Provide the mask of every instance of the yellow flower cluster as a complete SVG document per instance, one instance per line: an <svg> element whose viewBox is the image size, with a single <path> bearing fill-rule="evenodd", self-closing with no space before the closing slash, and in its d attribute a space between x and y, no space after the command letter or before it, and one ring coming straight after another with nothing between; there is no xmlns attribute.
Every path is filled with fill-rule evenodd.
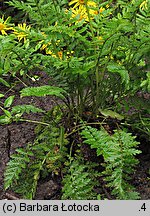
<svg viewBox="0 0 150 216"><path fill-rule="evenodd" d="M82 8L76 9L73 8L71 9L72 13L72 18L78 18L78 22L84 19L84 20L88 22L89 20L88 15L86 11L86 8Z"/></svg>
<svg viewBox="0 0 150 216"><path fill-rule="evenodd" d="M40 49L41 51L44 50L47 55L50 55L55 58L59 57L59 59L62 59L63 57L63 52L62 51L58 51L55 55L49 48L49 46L53 43L49 42L45 44L43 39L42 41L39 42L42 44L42 45ZM42 36L43 34L46 39L47 35L43 32L42 31ZM57 46L59 44L60 40L58 40L55 45Z"/></svg>
<svg viewBox="0 0 150 216"><path fill-rule="evenodd" d="M98 9L97 5L94 1L84 0L71 0L69 4L70 6L72 5L73 7L71 8L72 14L72 18L77 18L78 20L78 22L82 20L84 20L86 22L90 21L89 20L89 16L87 11L87 7L88 7L89 13L92 19L96 14L103 13L103 11L106 9L102 7ZM19 42L23 41L25 43L30 32L31 26L29 26L25 23L19 24L17 26L13 27L9 24L9 16L5 21L3 16L1 19L0 17L0 32L2 35L6 35L11 32L14 36L15 35ZM60 51L54 53L50 48L51 42L49 42L45 44L43 39L38 43L41 43L41 50L44 50L47 55L50 55L55 58L63 59L64 54L62 50L58 50ZM70 53L66 52L66 58L70 58L72 56L73 52L72 50ZM102 37L99 37L98 39L102 44ZM42 33L46 39L47 35L44 33ZM56 43L56 47L57 46L60 41L57 41ZM108 6L110 5L106 5L106 8L110 7Z"/></svg>
<svg viewBox="0 0 150 216"><path fill-rule="evenodd" d="M7 35L7 31L11 31L18 39L20 42L23 38L24 42L26 41L26 36L27 38L30 28L30 26L27 26L26 23L21 24L17 24L19 25L15 28L10 26L10 24L8 22L10 17L8 17L5 21L4 19L4 15L1 19L0 17L0 31L2 35Z"/></svg>
<svg viewBox="0 0 150 216"><path fill-rule="evenodd" d="M1 34L6 36L8 33L6 32L11 30L11 33L15 35L19 41L19 42L23 40L25 44L28 35L29 35L30 30L31 26L27 26L26 23L20 24L19 23L17 27L10 27L10 24L8 22L10 17L8 17L5 21L4 18L5 17L0 18L0 30ZM48 47L51 43L52 42L50 42L46 44L45 44L42 42L44 42L43 39L40 43L43 43L42 45L41 50L45 50L45 53L52 56L53 57L59 57L61 60L63 56L63 52L61 51L57 52L57 55L52 52ZM47 34L43 33L42 34L46 37L46 35ZM59 42L61 41L57 41L56 46Z"/></svg>
<svg viewBox="0 0 150 216"><path fill-rule="evenodd" d="M51 45L51 42L46 43L48 44L43 44L41 48L40 50L42 51L43 49L47 55L51 55L52 57L61 59L62 61L64 54L62 50L61 50L57 52L56 53L55 55L54 52L53 52L49 49L49 45ZM69 52L68 50L66 53L66 57L67 59L71 57L74 52L74 51ZM56 45L60 42L59 40L57 43L56 41ZM43 41L39 42L41 43L42 42L43 43Z"/></svg>
<svg viewBox="0 0 150 216"><path fill-rule="evenodd" d="M97 6L97 5L94 1L84 0L72 0L69 2L69 6L74 5L71 9L72 13L72 17L75 18L75 16L78 20L78 22L84 19L85 22L88 22L89 20L89 16L87 11L87 7L88 7L89 13L92 19L94 18L92 17L100 13L104 13L102 12L106 9L103 7L102 6L99 10ZM110 6L108 5L105 7L107 8Z"/></svg>

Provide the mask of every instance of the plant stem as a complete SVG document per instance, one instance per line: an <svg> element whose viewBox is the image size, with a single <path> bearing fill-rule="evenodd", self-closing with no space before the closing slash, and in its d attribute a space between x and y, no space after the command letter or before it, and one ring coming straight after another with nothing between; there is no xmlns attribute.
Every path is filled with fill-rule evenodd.
<svg viewBox="0 0 150 216"><path fill-rule="evenodd" d="M92 35L93 40L94 38L94 31L91 21L91 17L89 11L88 5L87 4L87 0L85 2L86 10L88 17L91 31Z"/></svg>
<svg viewBox="0 0 150 216"><path fill-rule="evenodd" d="M50 124L43 122L33 120L27 119L19 119L19 121L29 122L30 123L41 124L47 126L51 125Z"/></svg>
<svg viewBox="0 0 150 216"><path fill-rule="evenodd" d="M96 69L95 73L96 85L96 100L93 101L93 103L94 107L98 107L99 90L99 80L100 82L99 77L99 59L97 59ZM92 40L94 41L95 36L94 33L94 29L91 21L91 17L87 3L87 0L85 2L87 14L88 16L90 27L92 35ZM96 47L97 49L96 45L94 50L95 54L96 56ZM96 111L97 113L97 108Z"/></svg>
<svg viewBox="0 0 150 216"><path fill-rule="evenodd" d="M83 125L101 125L108 124L103 121L107 118L105 118L102 122L96 122L90 123L86 123L78 125L71 129L73 130L68 134L66 134L65 138L68 137L74 133L80 130L81 130Z"/></svg>
<svg viewBox="0 0 150 216"><path fill-rule="evenodd" d="M23 82L19 77L15 76L17 80L18 79L25 87L28 87L28 85Z"/></svg>

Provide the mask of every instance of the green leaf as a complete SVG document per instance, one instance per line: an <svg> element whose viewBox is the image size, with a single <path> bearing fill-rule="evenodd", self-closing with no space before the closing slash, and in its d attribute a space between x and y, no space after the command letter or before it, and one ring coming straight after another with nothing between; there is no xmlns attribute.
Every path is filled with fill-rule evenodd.
<svg viewBox="0 0 150 216"><path fill-rule="evenodd" d="M10 60L8 56L6 59L5 57L4 68L5 73L7 73L10 69Z"/></svg>
<svg viewBox="0 0 150 216"><path fill-rule="evenodd" d="M3 111L7 117L11 118L12 116L11 117L11 112L7 111L9 110L3 109Z"/></svg>
<svg viewBox="0 0 150 216"><path fill-rule="evenodd" d="M145 75L147 75L147 79L141 82L140 87L145 87L146 86L149 93L150 91L150 72L146 72L148 73Z"/></svg>
<svg viewBox="0 0 150 216"><path fill-rule="evenodd" d="M133 197L136 194L132 193L133 196L129 197L128 196L129 194L129 189L130 187L130 192L134 192L134 187L128 183L128 179L130 179L130 175L133 173L133 169L134 167L138 162L138 161L135 157L135 155L140 153L142 152L136 149L136 148L139 144L140 143L135 140L136 137L131 134L121 130L114 130L114 134L113 135L109 135L104 129L99 130L90 126L84 126L81 135L84 139L84 143L90 144L91 148L95 148L98 156L102 155L104 159L103 165L106 169L101 173L103 176L107 186L112 188L112 195L116 195L117 199L124 199L128 198L129 199L133 199L137 197L137 196Z"/></svg>
<svg viewBox="0 0 150 216"><path fill-rule="evenodd" d="M116 118L119 120L123 120L124 118L125 117L111 110L106 110L108 109L102 110L100 109L101 114L107 117Z"/></svg>
<svg viewBox="0 0 150 216"><path fill-rule="evenodd" d="M95 198L95 194L96 195L93 190L94 183L97 184L97 182L95 178L97 173L95 172L92 173L92 171L88 166L83 164L78 160L74 160L70 165L70 167L68 167L68 172L63 179L62 184L63 182L63 186L62 191L63 192L62 199L74 199L83 200L91 198Z"/></svg>
<svg viewBox="0 0 150 216"><path fill-rule="evenodd" d="M4 107L7 108L11 106L14 100L15 96L14 94L13 96L9 96L5 101L4 103Z"/></svg>
<svg viewBox="0 0 150 216"><path fill-rule="evenodd" d="M20 153L21 154L27 156L25 155L30 156L34 156L34 153L33 152L28 150L27 152L23 149L22 148L18 148L17 150L16 148L16 152Z"/></svg>
<svg viewBox="0 0 150 216"><path fill-rule="evenodd" d="M127 32L132 32L133 30L133 25L130 21L123 19L120 21L120 23L117 29L118 31Z"/></svg>
<svg viewBox="0 0 150 216"><path fill-rule="evenodd" d="M114 62L115 63L109 63L107 67L108 71L112 73L117 73L121 76L122 82L122 84L123 82L128 90L129 80L130 80L128 72L123 65L120 65Z"/></svg>
<svg viewBox="0 0 150 216"><path fill-rule="evenodd" d="M10 87L10 84L2 78L0 78L0 82L7 87Z"/></svg>
<svg viewBox="0 0 150 216"><path fill-rule="evenodd" d="M20 71L20 75L22 76L26 73L25 72L22 68Z"/></svg>
<svg viewBox="0 0 150 216"><path fill-rule="evenodd" d="M0 98L4 97L4 94L0 94Z"/></svg>
<svg viewBox="0 0 150 216"><path fill-rule="evenodd" d="M21 97L28 96L36 96L40 97L42 96L53 95L61 98L65 98L64 97L62 93L65 93L65 89L64 91L63 89L58 87L45 85L46 86L35 87L31 87L25 88L20 91L21 93Z"/></svg>
<svg viewBox="0 0 150 216"><path fill-rule="evenodd" d="M11 159L7 164L6 169L4 175L5 177L4 182L4 186L5 190L10 187L13 183L15 181L19 178L19 175L26 166L27 164L30 160L28 156L29 156L31 155L26 152L27 151L23 149L21 150L17 150L17 154L15 154L11 155Z"/></svg>
<svg viewBox="0 0 150 216"><path fill-rule="evenodd" d="M0 116L0 124L10 124L11 122L11 118L8 117L4 115Z"/></svg>
<svg viewBox="0 0 150 216"><path fill-rule="evenodd" d="M27 105L23 104L25 105L18 105L13 107L11 113L13 114L17 114L21 113L22 114L26 112L28 115L30 112L35 113L39 112L43 112L45 111L32 105Z"/></svg>

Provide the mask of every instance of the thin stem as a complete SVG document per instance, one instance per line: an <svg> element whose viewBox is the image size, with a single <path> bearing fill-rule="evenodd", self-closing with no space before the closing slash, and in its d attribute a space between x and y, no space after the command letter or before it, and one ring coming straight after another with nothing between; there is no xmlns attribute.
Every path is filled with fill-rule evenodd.
<svg viewBox="0 0 150 216"><path fill-rule="evenodd" d="M28 87L28 85L23 82L19 77L15 76L17 80L18 79L25 87Z"/></svg>
<svg viewBox="0 0 150 216"><path fill-rule="evenodd" d="M45 23L46 25L45 20L44 18L45 18L41 12L41 7L40 9L41 4L40 6L37 0L35 0L35 3L38 10L39 16L40 14L41 19L44 23L45 26Z"/></svg>
<svg viewBox="0 0 150 216"><path fill-rule="evenodd" d="M91 14L90 16L89 9L87 4L87 0L85 2L85 4L87 13L89 21L91 31L93 39L94 39L94 29L92 25L91 18Z"/></svg>
<svg viewBox="0 0 150 216"><path fill-rule="evenodd" d="M149 133L149 129L148 128L142 119L141 114L142 113L139 113L139 117L143 126L146 127L146 128Z"/></svg>
<svg viewBox="0 0 150 216"><path fill-rule="evenodd" d="M69 157L71 159L73 147L75 141L73 140L72 144L71 144ZM71 161L70 162L71 164Z"/></svg>
<svg viewBox="0 0 150 216"><path fill-rule="evenodd" d="M86 123L78 125L71 129L72 131L68 134L66 134L65 138L69 137L69 136L78 131L82 129L82 126L93 125L103 125L108 124L103 121L107 118L105 118L102 122L96 122L90 123Z"/></svg>
<svg viewBox="0 0 150 216"><path fill-rule="evenodd" d="M3 110L4 110L3 107L0 106L0 109Z"/></svg>
<svg viewBox="0 0 150 216"><path fill-rule="evenodd" d="M22 63L26 68L27 65L25 63L16 51L12 50L12 52L14 52Z"/></svg>
<svg viewBox="0 0 150 216"><path fill-rule="evenodd" d="M96 106L97 108L97 100L99 96L99 64L98 66L99 62L99 58L97 61L95 74L96 84L96 101L93 97L94 101L93 102L94 108ZM91 31L92 35L92 36L93 41L95 36L94 35L94 29L92 25L91 18L89 11L88 4L87 6L87 1L85 2L86 8L86 9L89 21ZM95 53L96 55L96 45L94 51Z"/></svg>
<svg viewBox="0 0 150 216"><path fill-rule="evenodd" d="M29 122L30 123L41 124L47 126L51 125L50 124L43 122L33 120L27 119L19 119L19 121Z"/></svg>

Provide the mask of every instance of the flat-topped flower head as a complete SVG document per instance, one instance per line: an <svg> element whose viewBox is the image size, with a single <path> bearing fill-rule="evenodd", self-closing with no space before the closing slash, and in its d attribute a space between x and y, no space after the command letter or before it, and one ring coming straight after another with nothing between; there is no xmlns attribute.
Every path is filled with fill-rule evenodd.
<svg viewBox="0 0 150 216"><path fill-rule="evenodd" d="M16 28L13 33L17 36L18 40L21 41L23 39L25 43L26 39L27 35L28 36L30 28L30 26L27 26L26 23L22 23L24 24L18 24L17 30Z"/></svg>
<svg viewBox="0 0 150 216"><path fill-rule="evenodd" d="M0 17L0 31L2 35L7 35L7 31L9 30L13 30L13 28L8 26L8 21L10 17L8 17L4 22L4 15L1 19Z"/></svg>

